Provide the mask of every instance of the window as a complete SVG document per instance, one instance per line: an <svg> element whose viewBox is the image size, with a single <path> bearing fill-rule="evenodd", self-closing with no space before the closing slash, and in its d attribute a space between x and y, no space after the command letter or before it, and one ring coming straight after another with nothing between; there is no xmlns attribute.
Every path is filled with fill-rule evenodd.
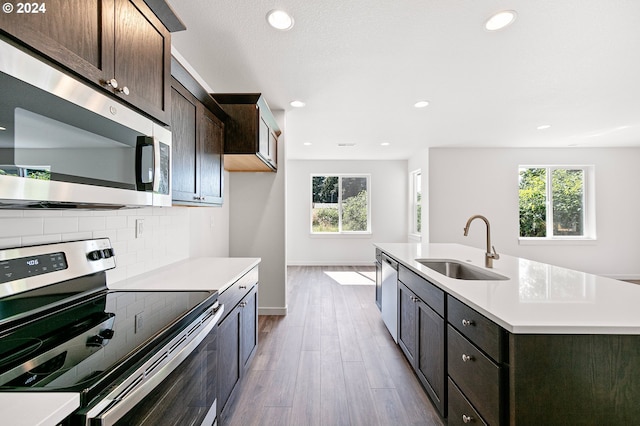
<svg viewBox="0 0 640 426"><path fill-rule="evenodd" d="M591 204L593 197L590 191L589 179L592 174L592 166L534 166L534 167L519 167L519 205L520 239L592 239L595 233L591 211Z"/></svg>
<svg viewBox="0 0 640 426"><path fill-rule="evenodd" d="M312 224L311 229L312 233L370 233L370 217L369 176L364 175L313 175L312 180Z"/></svg>
<svg viewBox="0 0 640 426"><path fill-rule="evenodd" d="M415 235L421 235L421 220L422 202L421 185L422 181L421 170L417 170L412 172L411 171L410 184L411 191L410 198L410 210L411 214L410 223L410 234Z"/></svg>

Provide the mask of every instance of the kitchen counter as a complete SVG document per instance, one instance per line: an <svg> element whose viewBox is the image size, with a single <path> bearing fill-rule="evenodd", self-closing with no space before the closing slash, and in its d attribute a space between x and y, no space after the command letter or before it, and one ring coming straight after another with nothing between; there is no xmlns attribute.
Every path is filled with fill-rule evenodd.
<svg viewBox="0 0 640 426"><path fill-rule="evenodd" d="M213 258L207 257L183 260L135 277L113 283L108 283L109 289L140 290L216 290L220 293L260 263L261 258ZM79 395L74 393L0 393L0 412L2 416L1 423L13 426L41 426L56 425L79 407Z"/></svg>
<svg viewBox="0 0 640 426"><path fill-rule="evenodd" d="M39 426L56 425L74 411L80 406L80 399L78 394L72 393L27 393L15 392L13 393L4 393L0 394L0 411L2 414L2 424L14 426Z"/></svg>
<svg viewBox="0 0 640 426"><path fill-rule="evenodd" d="M261 258L225 258L203 257L183 260L131 278L113 283L107 283L110 289L129 290L133 289L142 290L215 290L222 292L241 277L260 263Z"/></svg>
<svg viewBox="0 0 640 426"><path fill-rule="evenodd" d="M477 281L452 279L419 264L415 259L453 259L479 267L484 268L484 250L457 244L421 244L381 243L374 245L405 266L495 322L508 331L515 334L615 334L640 335L640 317L637 313L640 302L640 285L625 282L516 257L500 254L500 260L494 260L493 268L488 270L509 278L502 281Z"/></svg>

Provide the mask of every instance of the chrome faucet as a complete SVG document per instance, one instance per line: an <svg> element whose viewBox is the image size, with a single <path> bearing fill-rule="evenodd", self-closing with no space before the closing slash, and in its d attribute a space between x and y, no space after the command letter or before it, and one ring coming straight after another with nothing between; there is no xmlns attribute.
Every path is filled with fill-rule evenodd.
<svg viewBox="0 0 640 426"><path fill-rule="evenodd" d="M493 259L497 260L500 258L495 249L491 244L490 229L490 224L487 218L481 215L474 215L468 219L466 225L464 229L464 236L467 236L471 222L475 219L481 219L485 222L487 231L486 236L485 267L489 268L493 268Z"/></svg>

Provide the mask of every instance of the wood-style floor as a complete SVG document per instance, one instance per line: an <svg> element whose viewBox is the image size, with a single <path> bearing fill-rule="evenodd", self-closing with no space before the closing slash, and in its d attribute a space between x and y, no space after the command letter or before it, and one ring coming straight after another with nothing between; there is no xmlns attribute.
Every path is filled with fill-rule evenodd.
<svg viewBox="0 0 640 426"><path fill-rule="evenodd" d="M259 316L259 346L249 371L235 391L227 422L223 425L293 425L297 426L314 425L395 425L444 425L434 409L400 350L393 341L385 327L375 303L375 285L363 285L367 280L361 273L375 280L375 269L371 267L305 267L289 267L288 292L289 315L285 316Z"/></svg>

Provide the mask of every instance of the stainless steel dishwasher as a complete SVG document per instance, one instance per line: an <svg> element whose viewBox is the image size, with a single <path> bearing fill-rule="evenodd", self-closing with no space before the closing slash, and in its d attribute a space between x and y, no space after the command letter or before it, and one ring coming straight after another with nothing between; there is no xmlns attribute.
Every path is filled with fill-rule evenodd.
<svg viewBox="0 0 640 426"><path fill-rule="evenodd" d="M397 343L397 308L398 304L397 295L398 291L397 286L398 263L396 261L382 253L382 317L384 322L395 342Z"/></svg>

